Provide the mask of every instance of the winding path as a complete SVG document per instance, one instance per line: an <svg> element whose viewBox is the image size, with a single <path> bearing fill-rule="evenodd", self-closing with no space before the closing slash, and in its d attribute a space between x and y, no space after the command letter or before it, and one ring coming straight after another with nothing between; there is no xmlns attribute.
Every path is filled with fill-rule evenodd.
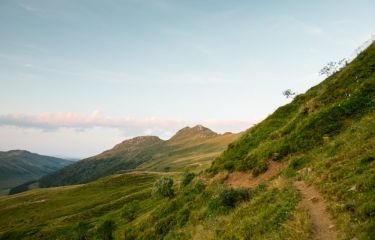
<svg viewBox="0 0 375 240"><path fill-rule="evenodd" d="M302 197L301 205L308 211L313 228L312 239L315 240L337 240L337 233L333 224L326 210L326 205L323 198L318 191L317 191L311 186L306 185L303 181L298 181L293 184L301 193Z"/></svg>

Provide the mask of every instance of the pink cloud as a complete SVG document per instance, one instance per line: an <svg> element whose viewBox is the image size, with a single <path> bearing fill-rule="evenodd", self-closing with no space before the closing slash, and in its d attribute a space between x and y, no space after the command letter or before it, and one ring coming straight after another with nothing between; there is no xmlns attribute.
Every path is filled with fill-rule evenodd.
<svg viewBox="0 0 375 240"><path fill-rule="evenodd" d="M71 128L79 130L84 130L90 128L98 127L115 128L123 130L129 134L133 134L136 135L141 134L170 133L176 131L185 126L192 126L197 124L201 124L207 127L211 128L215 131L222 132L230 131L237 132L245 130L255 123L254 121L226 120L211 119L198 122L170 119L163 119L151 117L147 118L117 117L105 116L98 111L94 111L89 114L82 114L71 112L67 112L49 113L47 112L36 115L12 114L0 115L0 125L14 126L22 128L35 128L48 131L55 130L62 128Z"/></svg>

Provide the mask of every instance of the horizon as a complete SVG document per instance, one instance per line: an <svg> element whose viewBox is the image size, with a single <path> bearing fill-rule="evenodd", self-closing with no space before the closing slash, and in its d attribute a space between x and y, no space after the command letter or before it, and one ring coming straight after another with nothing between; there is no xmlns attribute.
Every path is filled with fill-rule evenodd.
<svg viewBox="0 0 375 240"><path fill-rule="evenodd" d="M318 1L311 3L266 1L261 3L242 1L231 2L221 1L177 1L159 0L150 2L133 0L104 3L98 0L88 2L82 1L71 2L38 0L34 1L17 0L0 2L0 26L3 31L0 53L0 135L0 151L22 149L44 155L83 159L101 152L124 140L137 136L152 135L167 139L185 126L202 125L218 133L243 131L264 119L279 107L291 101L282 95L282 91L289 89L301 94L325 79L317 73L328 62L352 57L358 47L374 37L375 17L371 10L375 8L375 1Z"/></svg>

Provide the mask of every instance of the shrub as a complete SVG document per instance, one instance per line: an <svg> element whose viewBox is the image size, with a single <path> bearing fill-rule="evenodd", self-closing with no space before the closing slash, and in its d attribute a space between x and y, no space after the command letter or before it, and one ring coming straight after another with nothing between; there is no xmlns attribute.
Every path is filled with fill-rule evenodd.
<svg viewBox="0 0 375 240"><path fill-rule="evenodd" d="M110 219L109 219L107 220L106 220L99 226L97 230L97 234L99 238L99 239L106 240L112 240L113 238L113 232L116 228L116 225L114 221Z"/></svg>
<svg viewBox="0 0 375 240"><path fill-rule="evenodd" d="M123 208L122 211L122 217L128 221L131 221L135 219L140 208L140 205L138 200L135 200L131 202L126 204Z"/></svg>
<svg viewBox="0 0 375 240"><path fill-rule="evenodd" d="M223 206L232 208L235 207L236 203L245 201L249 199L250 195L250 194L249 190L240 188L238 189L230 188L226 188L220 192L219 197L220 204Z"/></svg>
<svg viewBox="0 0 375 240"><path fill-rule="evenodd" d="M159 196L172 198L174 196L173 183L173 179L170 177L163 177L156 182L155 183L153 187L153 192L154 194Z"/></svg>
<svg viewBox="0 0 375 240"><path fill-rule="evenodd" d="M191 172L185 172L183 175L182 181L181 182L181 186L183 186L183 187L188 185L194 178L195 177L195 173Z"/></svg>
<svg viewBox="0 0 375 240"><path fill-rule="evenodd" d="M197 194L201 193L205 188L207 186L203 183L205 182L199 181L197 181L192 190L193 193Z"/></svg>
<svg viewBox="0 0 375 240"><path fill-rule="evenodd" d="M224 189L220 191L219 195L210 202L208 208L209 212L216 214L227 214L229 210L235 207L237 203L242 202L249 200L250 196L250 191L246 189L241 188L237 189L231 188L224 188Z"/></svg>

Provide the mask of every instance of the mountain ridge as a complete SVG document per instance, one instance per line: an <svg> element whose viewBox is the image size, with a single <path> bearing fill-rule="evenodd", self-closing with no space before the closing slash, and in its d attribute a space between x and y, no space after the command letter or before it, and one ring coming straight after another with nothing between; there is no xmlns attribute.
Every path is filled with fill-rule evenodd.
<svg viewBox="0 0 375 240"><path fill-rule="evenodd" d="M163 140L156 136L140 136L125 140L111 148L97 155L79 161L56 172L41 178L39 182L41 187L45 187L85 183L120 171L137 169L141 170L164 171L171 171L174 169L179 169L188 168L192 169L208 167L208 165L220 152L224 150L225 146L237 136L236 134L219 134L201 125L197 125L193 127L185 127L178 131L169 140Z"/></svg>

